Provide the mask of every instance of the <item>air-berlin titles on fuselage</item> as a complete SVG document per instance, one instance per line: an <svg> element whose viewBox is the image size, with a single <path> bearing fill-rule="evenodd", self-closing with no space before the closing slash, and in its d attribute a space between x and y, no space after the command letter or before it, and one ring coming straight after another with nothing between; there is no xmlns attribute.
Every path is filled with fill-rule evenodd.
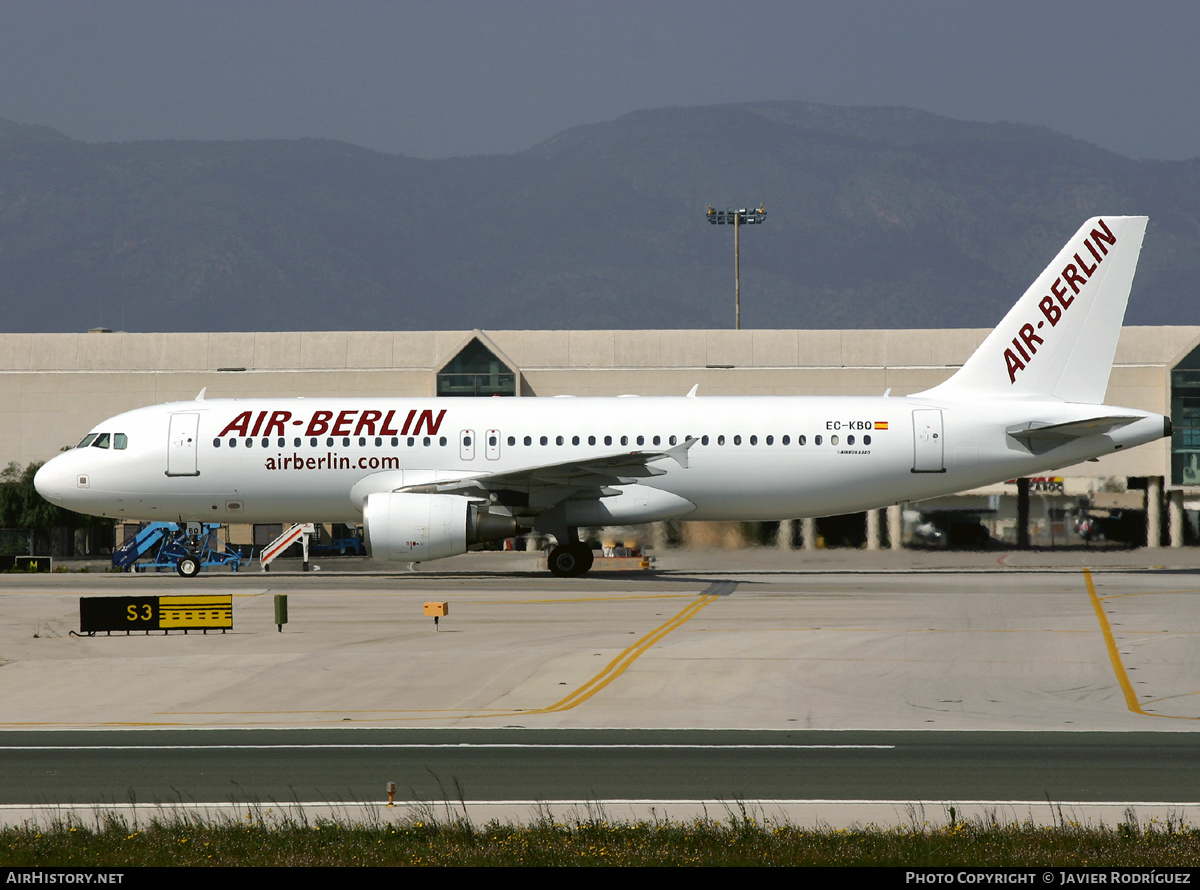
<svg viewBox="0 0 1200 890"><path fill-rule="evenodd" d="M1082 244L1095 262L1090 265L1081 256L1081 250L1073 254L1074 263L1068 263L1050 286L1051 295L1044 296L1038 303L1043 319L1037 319L1036 329L1042 329L1048 321L1052 329L1072 305L1076 297L1108 254L1108 246L1115 246L1116 238L1105 222L1100 218L1098 228L1093 228ZM1044 344L1043 338L1037 334L1033 323L1026 322L1019 328L1019 336L1012 339L1013 348L1007 348L1004 353L1010 384L1014 383L1018 372L1025 369L1037 353L1037 344Z"/></svg>
<svg viewBox="0 0 1200 890"><path fill-rule="evenodd" d="M396 410L381 411L368 409L364 410L343 410L334 415L333 411L317 410L307 421L302 417L296 417L288 410L265 411L246 411L239 414L220 432L219 437L233 436L243 438L285 436L289 425L293 427L305 427L302 436L378 436L437 435L447 410L413 409L407 412L399 429L395 425L399 420Z"/></svg>
<svg viewBox="0 0 1200 890"><path fill-rule="evenodd" d="M338 411L335 419L333 411L316 410L308 422L302 436L380 436L435 435L439 432L446 410L414 409L408 411L400 428L395 428L397 411L359 410ZM304 417L293 417L292 412L285 410L242 411L219 433L219 437L251 438L287 435L287 426L306 426ZM828 430L888 430L888 421L842 420L827 420L824 427Z"/></svg>

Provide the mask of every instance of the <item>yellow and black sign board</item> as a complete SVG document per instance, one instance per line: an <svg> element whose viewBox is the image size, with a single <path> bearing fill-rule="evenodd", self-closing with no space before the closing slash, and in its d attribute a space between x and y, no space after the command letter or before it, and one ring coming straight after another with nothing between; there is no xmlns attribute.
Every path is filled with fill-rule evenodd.
<svg viewBox="0 0 1200 890"><path fill-rule="evenodd" d="M233 628L232 606L232 595L194 596L169 596L159 597L159 620L161 628Z"/></svg>
<svg viewBox="0 0 1200 890"><path fill-rule="evenodd" d="M82 633L141 630L202 629L229 629L233 627L232 595L215 595L116 597L84 597L80 599L80 620Z"/></svg>

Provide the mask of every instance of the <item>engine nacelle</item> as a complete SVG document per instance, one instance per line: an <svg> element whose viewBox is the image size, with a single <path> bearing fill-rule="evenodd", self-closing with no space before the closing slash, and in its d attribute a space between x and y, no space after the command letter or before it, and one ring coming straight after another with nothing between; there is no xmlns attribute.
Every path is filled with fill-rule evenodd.
<svg viewBox="0 0 1200 890"><path fill-rule="evenodd" d="M512 517L487 512L467 498L455 495L383 492L368 495L363 511L366 546L371 556L377 559L410 562L428 561L465 553L470 545L514 536L523 532Z"/></svg>

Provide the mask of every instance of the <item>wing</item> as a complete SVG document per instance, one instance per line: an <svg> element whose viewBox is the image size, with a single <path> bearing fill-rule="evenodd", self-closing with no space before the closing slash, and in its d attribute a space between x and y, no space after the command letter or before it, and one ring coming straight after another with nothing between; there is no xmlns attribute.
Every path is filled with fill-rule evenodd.
<svg viewBox="0 0 1200 890"><path fill-rule="evenodd" d="M699 440L693 437L667 450L622 452L551 464L544 464L496 473L465 476L400 487L392 490L425 493L442 493L484 497L506 506L538 512L566 500L581 498L598 498L617 494L609 490L612 486L633 484L641 479L664 475L668 470L650 464L670 459L686 470L688 463L688 451Z"/></svg>

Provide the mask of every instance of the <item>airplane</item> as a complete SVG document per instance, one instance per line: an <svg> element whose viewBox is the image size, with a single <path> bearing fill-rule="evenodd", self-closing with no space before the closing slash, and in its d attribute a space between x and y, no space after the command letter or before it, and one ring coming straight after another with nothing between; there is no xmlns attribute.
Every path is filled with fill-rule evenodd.
<svg viewBox="0 0 1200 890"><path fill-rule="evenodd" d="M941 385L904 397L703 397L693 390L678 397L204 399L145 407L112 417L93 428L76 447L51 459L36 473L35 487L49 502L79 512L124 519L189 522L363 522L369 553L383 561L423 562L464 553L473 545L535 531L555 538L547 566L558 577L580 576L592 567L593 554L576 529L672 520L783 520L854 512L942 495L1086 461L1171 435L1170 417L1102 404L1148 218L1096 217L1085 222L963 366ZM198 558L179 560L178 573L192 577L201 570Z"/></svg>

